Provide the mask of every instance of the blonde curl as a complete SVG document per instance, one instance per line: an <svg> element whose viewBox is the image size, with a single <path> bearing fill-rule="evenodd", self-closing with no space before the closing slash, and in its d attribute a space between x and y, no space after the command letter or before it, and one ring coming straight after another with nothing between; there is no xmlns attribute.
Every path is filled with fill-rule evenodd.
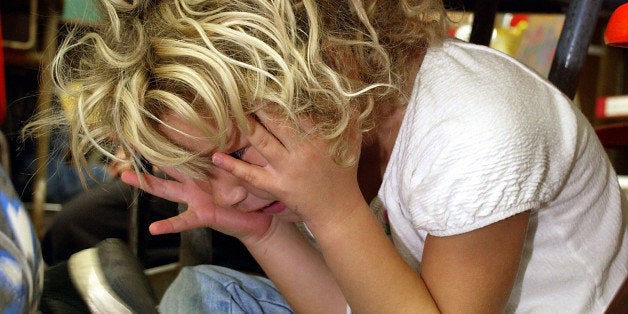
<svg viewBox="0 0 628 314"><path fill-rule="evenodd" d="M78 165L85 165L84 154L94 147L111 158L117 158L109 151L112 143L122 147L137 169L141 169L141 159L145 158L155 165L172 165L193 176L207 168L208 161L170 141L160 130L171 127L162 120L164 113L175 113L196 127L219 147L225 148L230 123L245 132L247 128L247 116L263 108L272 110L299 129L299 120L307 116L315 127L308 132L330 142L330 152L340 164L349 165L357 161L349 149L349 134L357 129L364 131L374 126L373 117L379 103L405 97L401 91L410 52L440 44L446 20L442 2L436 0L171 0L101 0L102 23L92 28L76 28L65 38L52 64L53 79L58 89L77 100L68 120L53 112L43 113L26 128L33 132L47 124L61 124L70 128L72 153ZM343 65L343 57L357 65L352 70ZM212 121L212 129L207 128L206 121Z"/></svg>

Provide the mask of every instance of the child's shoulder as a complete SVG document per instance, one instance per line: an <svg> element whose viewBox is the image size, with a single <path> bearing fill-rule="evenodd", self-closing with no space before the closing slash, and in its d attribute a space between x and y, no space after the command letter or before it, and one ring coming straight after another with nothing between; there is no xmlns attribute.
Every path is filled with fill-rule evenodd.
<svg viewBox="0 0 628 314"><path fill-rule="evenodd" d="M484 121L488 119L495 121L504 120L517 121L523 118L529 118L534 121L541 117L554 115L549 108L563 108L570 111L570 100L564 97L561 92L545 79L532 70L511 57L488 47L476 45L452 39L444 42L441 46L430 48L425 57L415 81L412 99L420 110L433 111L432 117L459 117L465 116L469 119ZM526 108L526 114L521 114L522 108Z"/></svg>
<svg viewBox="0 0 628 314"><path fill-rule="evenodd" d="M420 74L425 75L439 75L451 77L457 80L458 84L472 83L479 84L496 84L510 86L514 88L518 88L526 84L538 84L547 86L552 86L548 81L533 70L507 54L489 47L474 44L455 39L446 39L442 45L429 48L424 60Z"/></svg>

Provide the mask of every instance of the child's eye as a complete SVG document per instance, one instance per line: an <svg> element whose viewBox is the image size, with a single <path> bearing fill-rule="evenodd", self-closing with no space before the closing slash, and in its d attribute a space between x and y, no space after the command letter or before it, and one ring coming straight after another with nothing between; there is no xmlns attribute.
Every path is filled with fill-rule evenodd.
<svg viewBox="0 0 628 314"><path fill-rule="evenodd" d="M247 148L245 147L243 147L231 153L229 153L230 156L236 159L241 160L243 156L246 151Z"/></svg>

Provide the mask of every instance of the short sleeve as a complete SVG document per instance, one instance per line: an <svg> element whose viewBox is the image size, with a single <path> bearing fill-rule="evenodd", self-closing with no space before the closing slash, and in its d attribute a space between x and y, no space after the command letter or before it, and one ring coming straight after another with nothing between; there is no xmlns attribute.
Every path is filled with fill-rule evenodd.
<svg viewBox="0 0 628 314"><path fill-rule="evenodd" d="M398 189L395 198L405 219L411 219L414 228L439 236L458 234L485 226L523 211L536 209L553 197L567 178L571 160L575 158L577 130L574 114L567 100L544 80L510 60L500 56L490 59L495 64L489 64L485 51L459 51L452 60L447 56L429 57L416 82L417 90L407 111L389 164L392 169L390 179L396 181L384 188L389 191Z"/></svg>
<svg viewBox="0 0 628 314"><path fill-rule="evenodd" d="M516 128L501 122L494 116L484 116L466 115L442 123L424 140L433 144L421 152L421 162L408 162L404 173L408 173L408 179L402 182L404 208L408 208L415 227L426 231L431 234L442 236L461 233L482 227L526 210L537 208L551 196L547 173L551 158L548 146L550 141L543 133L516 132ZM417 155L408 150L408 160Z"/></svg>

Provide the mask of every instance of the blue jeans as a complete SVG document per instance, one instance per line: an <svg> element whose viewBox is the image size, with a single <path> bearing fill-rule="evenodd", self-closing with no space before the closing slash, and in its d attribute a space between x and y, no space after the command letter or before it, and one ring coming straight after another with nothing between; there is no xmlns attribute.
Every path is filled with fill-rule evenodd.
<svg viewBox="0 0 628 314"><path fill-rule="evenodd" d="M167 290L161 300L159 307L159 313L274 313L293 313L287 302L279 292L271 281L266 278L246 274L227 268L211 265L199 265L201 266L187 267L183 268L177 277Z"/></svg>

